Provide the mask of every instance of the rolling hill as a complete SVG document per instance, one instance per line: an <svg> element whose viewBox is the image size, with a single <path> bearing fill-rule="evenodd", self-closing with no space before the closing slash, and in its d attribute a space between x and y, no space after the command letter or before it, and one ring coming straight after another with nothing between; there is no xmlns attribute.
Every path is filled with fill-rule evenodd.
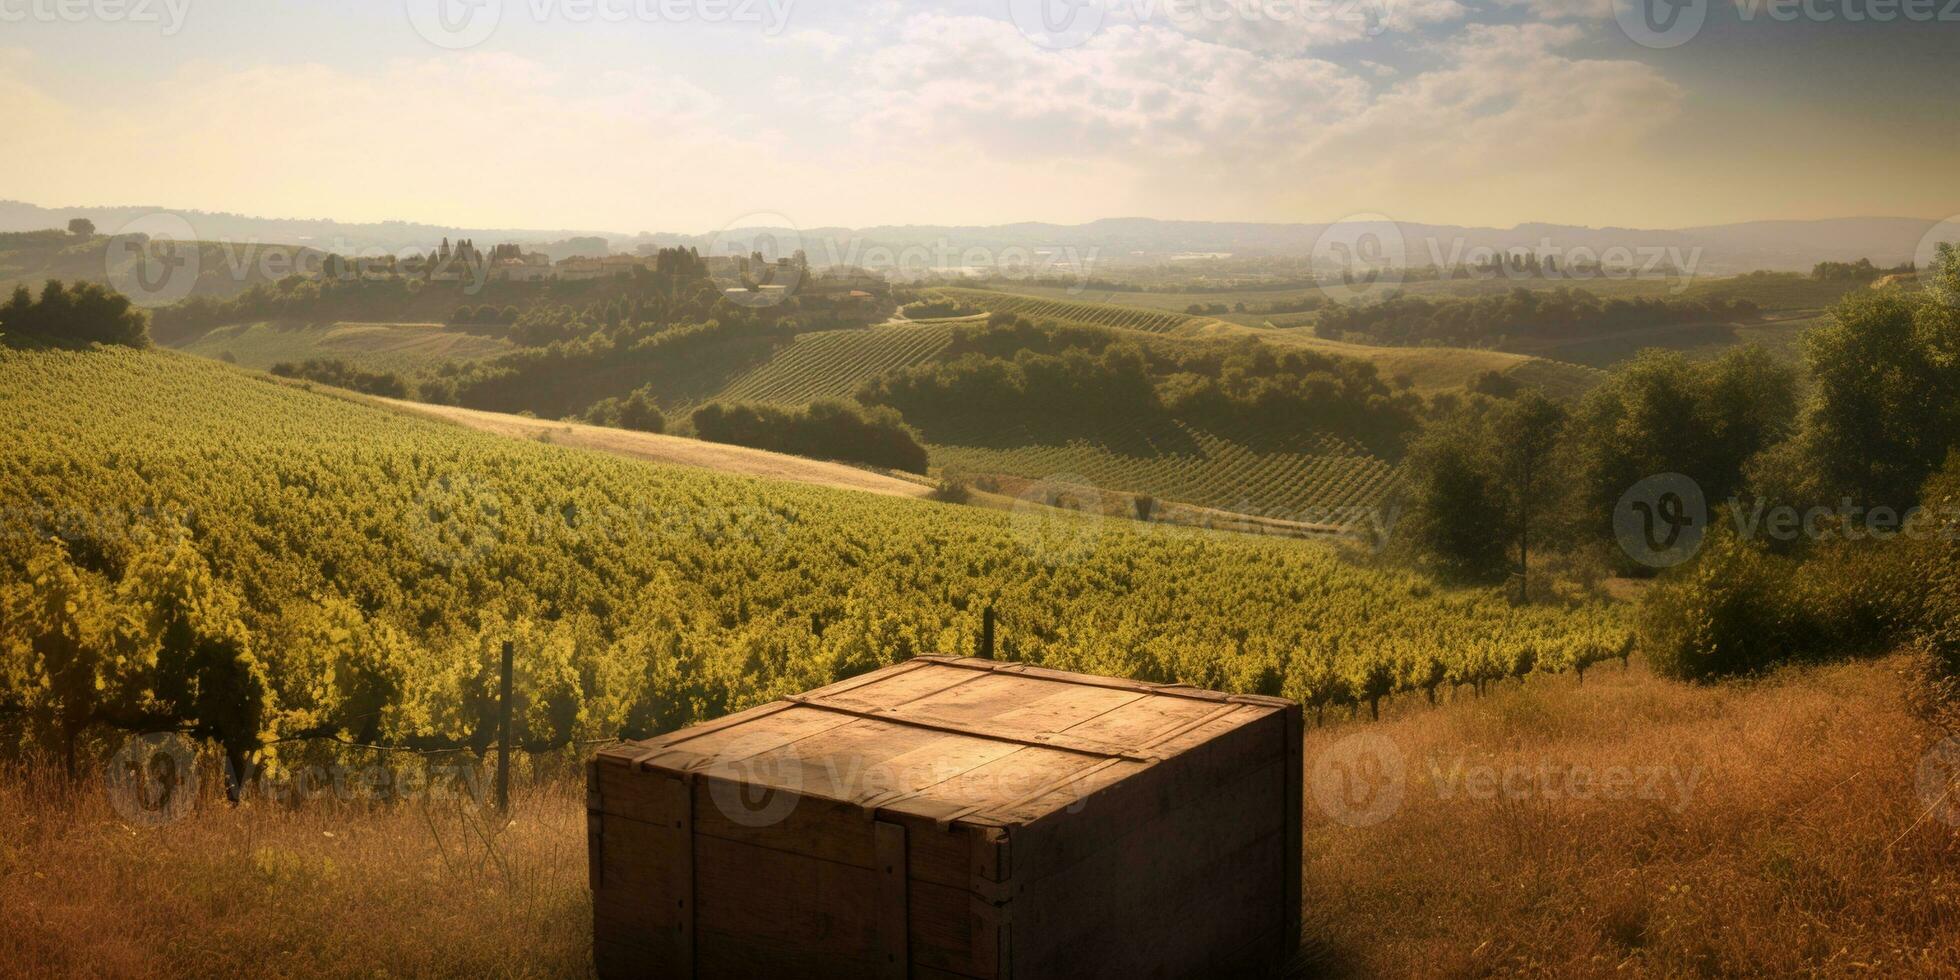
<svg viewBox="0 0 1960 980"><path fill-rule="evenodd" d="M104 717L173 717L188 710L168 690L225 690L222 713L201 718L210 736L241 752L267 738L334 732L358 741L455 748L484 745L493 713L485 684L505 640L520 650L518 741L533 746L670 729L923 652L971 650L980 606L998 607L1006 655L1062 668L1302 698L1311 705L1364 704L1396 692L1565 668L1616 655L1624 635L1614 608L1514 608L1498 590L1448 590L1413 574L1348 565L1329 547L1277 538L1208 533L1059 513L972 508L669 465L470 430L172 352L0 350L0 416L25 438L0 460L0 582L40 584L4 590L0 676L41 676L20 630L89 630L125 615L183 616L198 657L173 647L101 664ZM160 687L150 671L188 671L191 687ZM68 598L56 604L28 600L53 588Z"/></svg>
<svg viewBox="0 0 1960 980"><path fill-rule="evenodd" d="M1093 326L1160 334L1185 333L1205 320L1187 314L1143 308L1133 305L1086 302L1077 299L1018 296L1010 293L960 288L943 288L933 291L954 301L988 311L1013 314L1038 322Z"/></svg>
<svg viewBox="0 0 1960 980"><path fill-rule="evenodd" d="M278 363L322 359L342 360L362 370L409 373L491 357L515 349L505 340L449 329L439 324L338 323L318 325L275 322L265 322L216 328L177 346L186 352L218 359L228 359L242 366L264 370Z"/></svg>
<svg viewBox="0 0 1960 980"><path fill-rule="evenodd" d="M1325 431L1224 431L1155 422L1084 435L1025 426L1007 432L990 423L935 435L927 445L933 469L997 485L1056 480L1156 498L1163 502L1312 525L1363 525L1394 489L1395 462ZM849 398L870 380L944 357L960 321L896 322L875 327L735 338L636 368L561 379L566 391L628 391L645 384L671 419L682 420L693 407L716 401L750 401L797 407L821 398ZM1144 343L1174 348L1211 339L1244 339L1370 361L1388 378L1405 378L1424 394L1458 389L1486 370L1519 374L1556 391L1575 393L1590 385L1594 375L1584 368L1493 352L1370 347L1319 340L1307 330L1256 330L1214 320L1091 304L1067 307L1068 323L1132 333ZM505 341L431 324L256 324L215 329L180 346L186 351L258 368L318 358L345 360L358 369L414 375L485 359L511 349ZM985 302L999 295L972 290L971 298Z"/></svg>

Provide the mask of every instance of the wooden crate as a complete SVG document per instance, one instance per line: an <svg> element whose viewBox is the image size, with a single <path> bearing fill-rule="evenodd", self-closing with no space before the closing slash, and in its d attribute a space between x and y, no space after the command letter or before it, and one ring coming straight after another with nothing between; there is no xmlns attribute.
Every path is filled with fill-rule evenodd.
<svg viewBox="0 0 1960 980"><path fill-rule="evenodd" d="M1295 702L1096 677L982 660L924 657L652 740L604 749L589 766L589 843L597 970L603 977L1171 977L1276 972L1297 946L1300 918L1301 710Z"/></svg>

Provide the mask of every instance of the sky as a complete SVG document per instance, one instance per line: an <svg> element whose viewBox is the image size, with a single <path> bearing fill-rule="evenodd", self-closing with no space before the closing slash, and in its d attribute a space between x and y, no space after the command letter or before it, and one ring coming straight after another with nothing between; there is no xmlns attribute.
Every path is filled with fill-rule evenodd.
<svg viewBox="0 0 1960 980"><path fill-rule="evenodd" d="M1379 214L1401 221L1508 227L1525 221L1661 229L1764 219L1884 216L1942 219L1960 212L1960 114L1952 111L1953 64L1960 61L1960 0L736 0L0 0L0 196L48 206L139 205L350 221L409 220L452 225L702 233L737 225L848 226L1086 221L1113 216L1308 223Z"/></svg>

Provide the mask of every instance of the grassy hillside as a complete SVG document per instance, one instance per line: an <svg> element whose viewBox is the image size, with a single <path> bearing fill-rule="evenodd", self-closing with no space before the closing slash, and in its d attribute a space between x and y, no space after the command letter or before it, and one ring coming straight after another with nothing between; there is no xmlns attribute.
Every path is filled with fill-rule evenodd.
<svg viewBox="0 0 1960 980"><path fill-rule="evenodd" d="M924 363L938 355L951 341L954 327L946 323L923 322L916 324L805 333L777 350L769 360L732 378L704 400L731 400L802 406L820 398L849 398L867 381L893 370Z"/></svg>
<svg viewBox="0 0 1960 980"><path fill-rule="evenodd" d="M322 359L343 360L362 370L408 373L495 356L513 348L504 340L448 329L439 324L396 324L340 323L325 325L265 322L219 328L180 345L179 350L220 360L226 357L245 368L266 369L277 363Z"/></svg>
<svg viewBox="0 0 1960 980"><path fill-rule="evenodd" d="M1093 434L1005 426L982 411L979 422L958 432L927 432L934 467L977 477L1057 478L1209 508L1315 523L1355 524L1384 500L1394 483L1393 450L1370 451L1320 431L1226 431L1151 423L1138 429ZM820 398L848 398L866 383L891 372L941 359L960 324L930 321L796 334L739 335L636 365L612 360L551 379L551 404L577 405L603 394L623 394L646 384L672 419L712 401L751 401L798 407ZM1106 306L1024 301L976 290L958 290L960 301L1005 310L1043 308L1068 314L1062 322L1114 330L1161 351L1184 350L1194 341L1248 339L1373 363L1382 377L1430 394L1461 389L1484 372L1500 372L1573 398L1597 383L1598 372L1576 365L1499 352L1440 348L1389 348L1322 340L1309 329L1250 329L1216 320ZM215 330L185 348L210 357L230 353L248 367L320 357L344 358L365 369L413 373L441 362L479 359L502 350L501 342L437 329L343 324L329 328L263 325Z"/></svg>
<svg viewBox="0 0 1960 980"><path fill-rule="evenodd" d="M1338 437L1316 432L1212 432L1183 427L1106 434L1095 439L987 425L930 444L933 467L972 476L998 475L1039 480L1065 475L1073 481L1204 507L1316 523L1355 523L1382 500L1393 484L1393 463ZM958 325L946 321L734 339L638 368L615 366L562 381L570 390L612 392L649 384L670 417L682 417L695 406L715 401L748 401L799 407L819 398L850 398L863 384L888 372L932 361L946 350ZM363 370L415 375L448 362L478 361L510 349L505 342L431 325L338 324L330 326L263 323L214 330L179 349L215 359L229 354L241 366L257 368L317 358L342 359ZM1488 363L1501 369L1527 363L1522 358L1491 357ZM1329 345L1308 337L1306 345L1347 354L1349 345ZM1181 343L1166 336L1150 343Z"/></svg>
<svg viewBox="0 0 1960 980"><path fill-rule="evenodd" d="M1530 377L1560 394L1582 393L1598 381L1596 373L1572 364L1535 364L1532 356L1495 351L1436 347L1414 348L1376 346L1320 339L1311 331L1311 314L1293 314L1276 318L1243 316L1201 317L1138 308L1158 294L1110 293L1106 304L1045 298L1050 293L1066 294L1067 290L1020 287L1017 292L1040 293L1038 298L970 289L941 290L973 306L1010 312L1039 321L1110 326L1203 339L1248 337L1374 363L1384 379L1406 379L1416 390L1427 394L1461 389L1479 375L1492 371L1508 373L1530 365Z"/></svg>
<svg viewBox="0 0 1960 980"><path fill-rule="evenodd" d="M1203 320L1178 312L1144 309L1134 305L1090 302L1068 297L1065 290L1059 297L1029 297L978 289L948 288L934 291L957 302L987 311L1009 313L1039 322L1094 326L1163 334L1181 332Z"/></svg>
<svg viewBox="0 0 1960 980"><path fill-rule="evenodd" d="M1747 299L1770 311L1818 309L1830 305L1847 292L1865 286L1864 282L1819 280L1797 273L1759 273L1740 276L1698 277L1684 285L1674 278L1509 278L1405 281L1394 288L1413 295L1435 298L1471 298L1505 293L1515 288L1538 289L1579 288L1605 298L1676 297L1693 299L1732 298ZM1212 292L1177 292L1088 290L1002 281L988 284L985 290L1066 303L1115 305L1181 314L1191 305L1235 307L1241 303L1254 310L1326 299L1319 288L1249 289ZM1243 315L1265 319L1271 316L1251 313Z"/></svg>
<svg viewBox="0 0 1960 980"><path fill-rule="evenodd" d="M1731 348L1748 344L1760 345L1783 362L1795 365L1802 361L1802 337L1824 320L1822 316L1797 313L1751 322L1670 325L1591 338L1518 345L1519 350L1545 358L1603 369L1630 359L1641 350L1655 348L1680 351L1699 358L1714 357Z"/></svg>
<svg viewBox="0 0 1960 980"><path fill-rule="evenodd" d="M950 472L1017 475L1038 480L1055 479L1146 494L1224 511L1308 523L1363 528L1394 487L1395 467L1359 446L1328 434L1295 434L1285 441L1302 449L1271 449L1272 436L1234 439L1174 422L1160 429L1141 429L1120 440L1047 443L1034 436L994 436L989 442L1020 442L1010 447L981 444L936 444L931 447L934 464Z"/></svg>
<svg viewBox="0 0 1960 980"><path fill-rule="evenodd" d="M1600 380L1599 372L1586 366L1507 352L1443 347L1399 347L1377 346L1324 339L1315 335L1311 327L1276 329L1248 328L1225 322L1215 322L1195 335L1214 338L1253 336L1265 342L1361 360L1374 365L1384 378L1407 383L1416 391L1428 395L1460 390L1484 373L1515 374L1562 396L1582 394Z"/></svg>
<svg viewBox="0 0 1960 980"><path fill-rule="evenodd" d="M1006 513L720 475L476 433L271 381L227 366L170 352L0 353L0 408L11 431L30 434L0 461L0 495L10 502L0 548L8 608L4 673L33 678L24 629L92 630L140 600L155 616L192 601L197 629L217 630L249 659L218 661L233 682L262 692L263 721L227 737L257 738L320 729L424 745L482 745L490 728L489 688L499 643L519 644L525 710L519 740L532 744L657 730L712 716L920 652L971 650L980 605L1000 607L1004 653L1064 668L1252 692L1283 693L1322 706L1606 658L1621 644L1617 612L1513 607L1494 591L1444 591L1411 574L1352 568L1322 546L1037 513ZM155 670L175 669L167 649L117 660L95 695L147 713L187 710L157 702ZM36 580L67 583L72 606L30 612Z"/></svg>
<svg viewBox="0 0 1960 980"><path fill-rule="evenodd" d="M1938 784L1915 782L1934 734L1906 711L1896 664L1871 663L1783 672L1753 684L1698 687L1657 680L1639 662L1589 673L1584 684L1539 678L1428 708L1419 697L1391 706L1380 725L1333 724L1307 732L1303 950L1290 976L1431 976L1447 965L1466 975L1603 976L1946 976L1959 958L1960 839L1928 797ZM591 964L584 780L567 758L532 760L537 775L515 780L510 818L490 819L466 795L390 805L322 799L225 807L207 770L200 806L180 823L135 831L108 806L94 784L66 785L42 771L0 770L0 904L15 914L0 936L0 956L25 975L311 975L327 964L360 964L346 973L455 977L586 975ZM368 760L411 781L459 760L390 757ZM1370 805L1391 784L1402 790L1378 820L1359 825L1343 799ZM1338 793L1342 774L1360 775L1349 798Z"/></svg>

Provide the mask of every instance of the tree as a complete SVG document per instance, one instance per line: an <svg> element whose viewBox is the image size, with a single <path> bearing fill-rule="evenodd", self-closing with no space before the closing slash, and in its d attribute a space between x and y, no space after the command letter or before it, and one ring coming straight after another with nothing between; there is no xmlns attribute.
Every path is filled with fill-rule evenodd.
<svg viewBox="0 0 1960 980"><path fill-rule="evenodd" d="M1898 289L1852 292L1832 310L1830 323L1811 332L1805 352L1815 383L1815 394L1806 416L1801 455L1807 464L1815 503L1829 503L1848 496L1862 506L1910 507L1920 487L1960 441L1960 313L1951 301L1960 296L1960 251L1944 245L1926 292L1914 293Z"/></svg>
<svg viewBox="0 0 1960 980"><path fill-rule="evenodd" d="M17 287L8 303L0 306L0 334L11 339L29 340L44 344L79 347L99 343L143 348L149 345L147 313L133 307L128 298L96 283L78 283L71 287L50 279L37 300L23 287Z"/></svg>
<svg viewBox="0 0 1960 980"><path fill-rule="evenodd" d="M1796 375L1756 348L1740 348L1711 363L1694 363L1676 351L1646 350L1587 396L1575 412L1573 441L1584 525L1610 534L1614 507L1629 488L1649 477L1677 472L1694 480L1710 503L1729 499L1743 491L1751 459L1788 437L1796 411Z"/></svg>
<svg viewBox="0 0 1960 980"><path fill-rule="evenodd" d="M1555 528L1546 526L1561 519L1562 511L1556 500L1569 483L1559 476L1563 458L1560 441L1569 419L1566 409L1537 389L1528 389L1512 400L1499 403L1491 412L1495 471L1494 487L1508 516L1507 529L1517 557L1520 602L1527 601L1532 541L1550 536Z"/></svg>
<svg viewBox="0 0 1960 980"><path fill-rule="evenodd" d="M1565 408L1536 389L1527 389L1508 401L1474 396L1425 428L1412 446L1406 462L1411 510L1403 525L1420 560L1450 580L1492 583L1514 573L1519 577L1521 602L1528 597L1529 570L1533 547L1561 538L1569 513L1564 501L1570 480L1563 476L1568 456L1562 441L1569 419Z"/></svg>
<svg viewBox="0 0 1960 980"><path fill-rule="evenodd" d="M1462 582L1492 581L1501 576L1504 563L1503 537L1496 531L1504 524L1505 512L1493 489L1486 463L1490 456L1488 431L1475 407L1464 407L1425 426L1412 444L1405 462L1408 513L1398 526L1402 541L1414 552L1416 559L1447 580Z"/></svg>
<svg viewBox="0 0 1960 980"><path fill-rule="evenodd" d="M67 226L68 231L74 235L85 238L93 236L96 232L96 227L90 219L78 217L70 220Z"/></svg>

